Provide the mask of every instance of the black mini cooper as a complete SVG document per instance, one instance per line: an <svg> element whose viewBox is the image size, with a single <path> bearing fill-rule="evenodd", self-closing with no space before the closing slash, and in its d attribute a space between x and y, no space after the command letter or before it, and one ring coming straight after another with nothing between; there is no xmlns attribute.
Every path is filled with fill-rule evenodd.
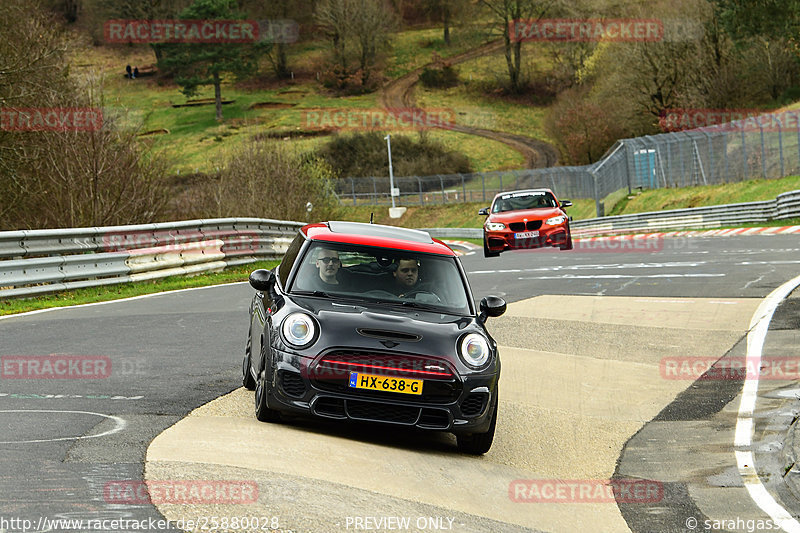
<svg viewBox="0 0 800 533"><path fill-rule="evenodd" d="M460 451L480 455L490 450L496 426L500 364L496 344L485 328L486 318L503 314L507 304L499 297L487 296L476 310L465 272L458 257L449 247L422 231L350 222L329 222L304 226L292 241L280 265L272 271L255 270L249 280L256 292L250 307L250 325L243 367L243 385L255 393L256 416L260 421L279 422L282 413L308 415L330 419L386 423L455 433Z"/></svg>

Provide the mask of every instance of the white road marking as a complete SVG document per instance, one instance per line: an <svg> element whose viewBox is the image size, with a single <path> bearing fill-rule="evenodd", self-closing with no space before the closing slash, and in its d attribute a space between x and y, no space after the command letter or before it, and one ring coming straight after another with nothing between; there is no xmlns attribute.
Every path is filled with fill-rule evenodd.
<svg viewBox="0 0 800 533"><path fill-rule="evenodd" d="M503 269L493 270L471 271L467 274L489 274L506 273L529 272L549 272L562 271L585 270L599 270L622 269L645 268L695 267L708 264L706 261L676 262L652 263L623 263L601 264L571 265L557 265L544 267L521 269Z"/></svg>
<svg viewBox="0 0 800 533"><path fill-rule="evenodd" d="M647 275L618 275L614 274L600 275L583 275L565 274L558 276L540 276L518 277L517 280L543 280L566 279L617 279L640 278L698 278L723 277L726 275L721 273L717 274L705 274L700 273L696 274L669 274Z"/></svg>
<svg viewBox="0 0 800 533"><path fill-rule="evenodd" d="M777 524L785 531L792 533L800 533L800 522L794 519L791 514L774 499L761 482L756 469L753 449L735 450L738 469L744 485L755 503ZM770 293L761 303L752 317L747 338L747 361L752 361L753 368L760 368L763 346L771 320L777 307L800 283L800 275L782 285ZM748 373L744 384L739 408L735 433L734 446L738 448L751 448L752 438L754 427L753 415L757 398L759 378L758 373Z"/></svg>
<svg viewBox="0 0 800 533"><path fill-rule="evenodd" d="M0 444L18 444L39 443L97 438L113 434L123 430L127 424L125 420L116 416L84 411L56 410L0 410L0 413L57 413L84 414L101 417L114 421L115 426L109 430L99 434L71 437L64 437L47 439L15 441L0 441Z"/></svg>

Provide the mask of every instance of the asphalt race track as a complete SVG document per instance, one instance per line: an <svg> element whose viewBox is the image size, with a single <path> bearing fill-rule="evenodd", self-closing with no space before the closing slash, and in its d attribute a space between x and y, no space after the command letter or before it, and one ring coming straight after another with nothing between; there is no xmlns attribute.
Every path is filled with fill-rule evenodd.
<svg viewBox="0 0 800 533"><path fill-rule="evenodd" d="M501 348L503 371L498 432L491 452L480 458L458 455L451 436L402 432L381 427L341 426L296 420L279 425L257 423L252 412L252 394L238 388L251 288L244 284L185 291L0 319L0 531L266 531L737 531L798 530L800 466L794 466L794 425L800 413L797 359L800 300L776 298L772 315L764 298L800 273L800 243L795 235L666 239L647 246L628 248L579 242L572 252L546 251L505 253L487 260L479 252L462 256L476 298L497 293L510 303L507 314L488 323ZM114 488L135 486L146 476L147 480L239 483L250 496L229 503L121 501ZM97 374L87 379L51 379L19 373L15 361L58 353L93 362ZM760 382L730 368L757 353L762 371ZM612 478L618 490L604 500L596 488ZM141 521L148 527L113 527L115 518ZM165 517L179 522L180 529L154 526ZM251 527L231 526L232 517L249 518ZM64 519L84 521L70 525L51 522ZM743 409L742 390L753 409ZM211 528L211 518L229 521Z"/></svg>

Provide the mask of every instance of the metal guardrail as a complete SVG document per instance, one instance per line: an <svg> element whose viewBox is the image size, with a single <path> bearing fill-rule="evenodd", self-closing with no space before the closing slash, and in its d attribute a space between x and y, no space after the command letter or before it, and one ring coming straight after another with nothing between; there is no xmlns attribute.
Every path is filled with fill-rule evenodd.
<svg viewBox="0 0 800 533"><path fill-rule="evenodd" d="M759 223L800 217L800 189L781 194L774 200L703 207L605 217L573 221L570 225L574 236L586 236L604 234L623 233L635 231L658 231L670 229L710 228L750 223ZM433 236L439 238L483 238L482 228L431 228L426 230Z"/></svg>
<svg viewBox="0 0 800 533"><path fill-rule="evenodd" d="M304 223L299 222L252 218L226 218L124 226L0 232L0 298L39 295L63 290L137 281L202 272L220 270L226 267L281 257L297 231Z"/></svg>
<svg viewBox="0 0 800 533"><path fill-rule="evenodd" d="M227 218L125 226L45 230L0 231L0 298L40 295L64 290L129 282L218 270L263 259L276 259L282 256L302 222L252 218ZM800 217L800 190L780 194L775 200L634 214L575 221L571 224L574 236L691 228L709 228ZM433 228L425 230L436 238L482 238L482 228Z"/></svg>
<svg viewBox="0 0 800 533"><path fill-rule="evenodd" d="M750 223L759 223L800 217L800 190L783 193L773 200L702 207L614 216L576 221L570 224L576 234L609 233L637 230L651 230L698 228L710 228Z"/></svg>

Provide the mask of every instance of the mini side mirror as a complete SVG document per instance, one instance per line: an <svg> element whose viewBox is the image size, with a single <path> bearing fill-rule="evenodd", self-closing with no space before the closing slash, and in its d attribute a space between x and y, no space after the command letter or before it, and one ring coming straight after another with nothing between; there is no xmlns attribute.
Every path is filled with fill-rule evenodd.
<svg viewBox="0 0 800 533"><path fill-rule="evenodd" d="M504 299L496 296L487 296L482 299L480 303L480 318L483 323L487 317L498 317L505 313L507 305Z"/></svg>
<svg viewBox="0 0 800 533"><path fill-rule="evenodd" d="M252 287L258 291L265 292L270 291L274 284L276 279L274 272L264 269L259 269L252 272L249 277L249 282Z"/></svg>
<svg viewBox="0 0 800 533"><path fill-rule="evenodd" d="M480 215L484 215L488 216L489 214L489 208L487 207L483 208L481 208L478 213Z"/></svg>

